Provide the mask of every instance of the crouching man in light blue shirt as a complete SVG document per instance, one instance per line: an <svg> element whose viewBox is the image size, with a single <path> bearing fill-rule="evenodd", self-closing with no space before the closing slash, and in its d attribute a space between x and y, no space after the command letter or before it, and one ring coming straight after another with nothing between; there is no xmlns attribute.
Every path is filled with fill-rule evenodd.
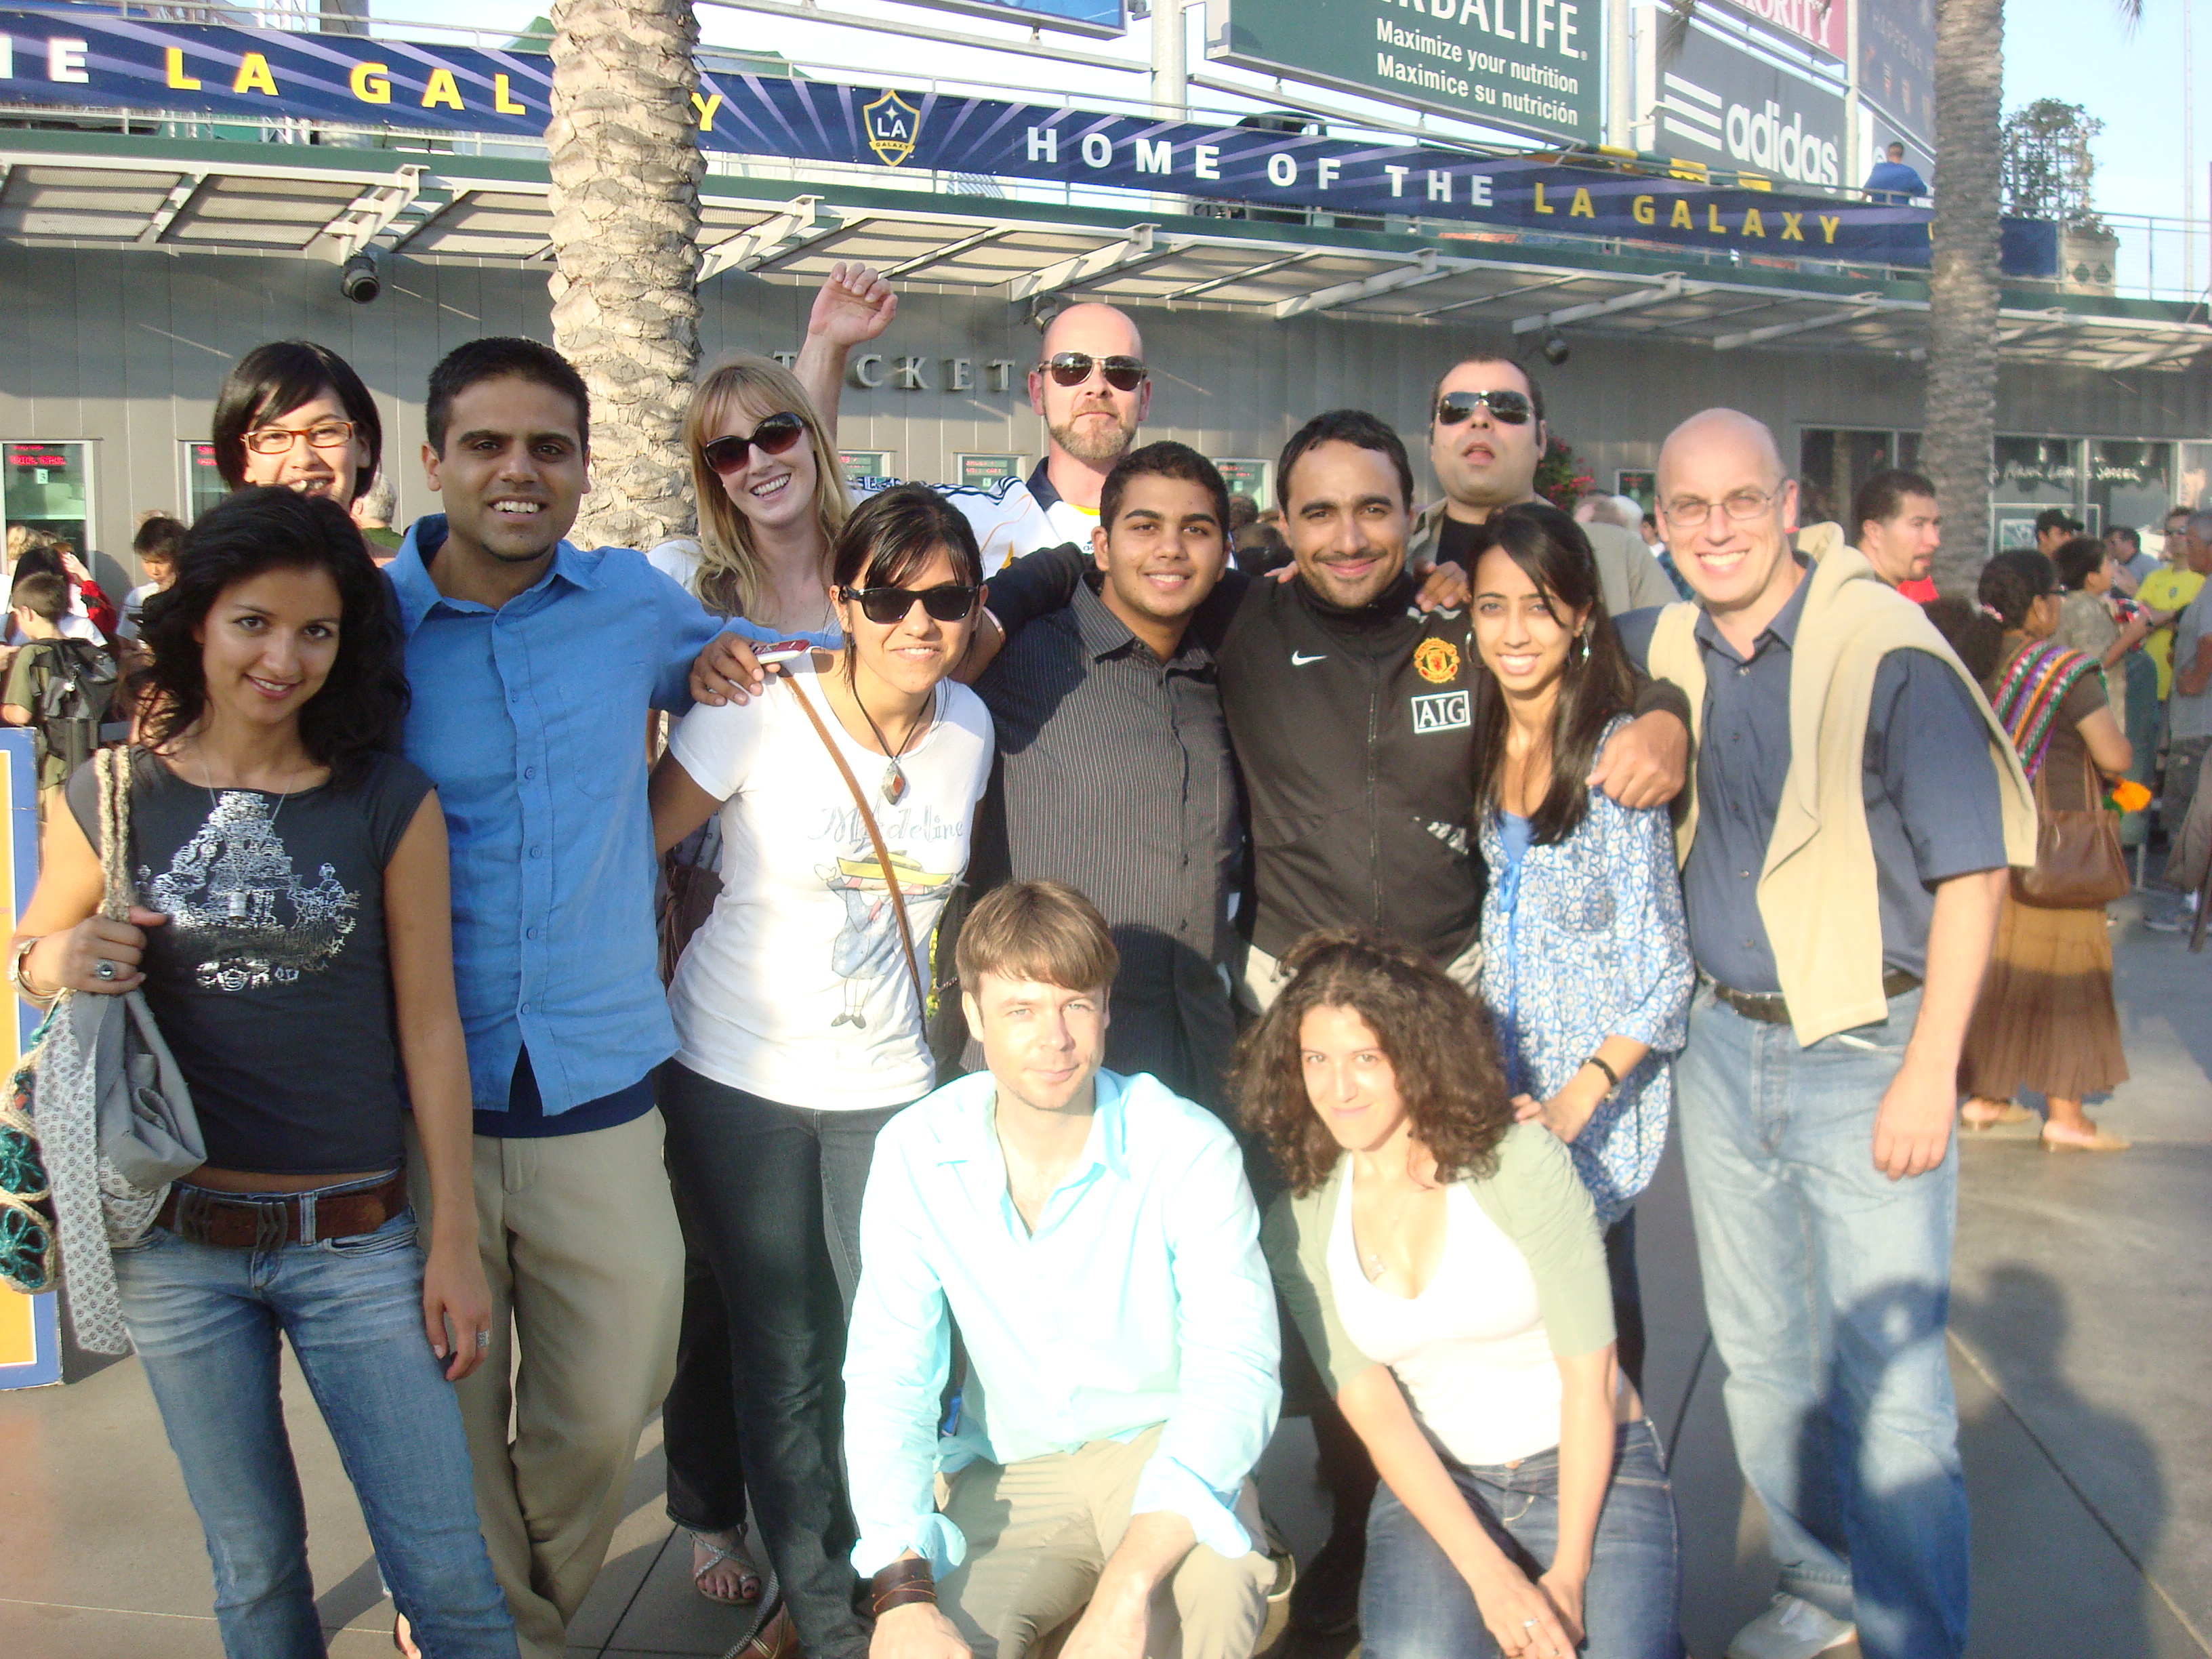
<svg viewBox="0 0 2212 1659"><path fill-rule="evenodd" d="M1273 1428L1279 1401L1276 1311L1237 1146L1216 1117L1146 1077L1100 1071L1116 953L1106 925L1083 896L1058 883L1006 885L975 905L957 950L964 1008L989 1068L940 1089L892 1119L878 1139L860 1222L862 1273L847 1345L845 1446L859 1538L852 1562L873 1584L875 1659L1020 1659L1079 1613L1064 1659L1142 1659L1176 1643L1186 1659L1249 1659L1261 1631L1271 1578L1250 1474ZM969 1359L955 1410L939 1429L956 1323Z"/></svg>

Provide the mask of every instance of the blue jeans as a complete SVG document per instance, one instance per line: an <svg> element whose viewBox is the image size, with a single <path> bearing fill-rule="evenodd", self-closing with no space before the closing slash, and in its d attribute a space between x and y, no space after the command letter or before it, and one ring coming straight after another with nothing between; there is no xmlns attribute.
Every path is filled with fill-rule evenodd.
<svg viewBox="0 0 2212 1659"><path fill-rule="evenodd" d="M459 1406L425 1338L421 1310L422 1261L412 1212L403 1212L371 1235L257 1250L189 1243L161 1229L115 1258L124 1315L203 1528L213 1566L217 1621L229 1659L322 1659L325 1653L307 1561L304 1506L279 1399L279 1337L288 1335L362 1506L380 1570L423 1652L435 1659L517 1659L517 1639L479 1530Z"/></svg>
<svg viewBox="0 0 2212 1659"><path fill-rule="evenodd" d="M1585 1659L1674 1659L1680 1655L1678 1530L1671 1491L1657 1437L1647 1419L1619 1425L1613 1474L1601 1511L1584 1601ZM1492 1659L1499 1653L1466 1582L1427 1531L1385 1484L1376 1492L1368 1523L1367 1559L1360 1600L1361 1650L1370 1659ZM1492 1539L1534 1579L1549 1565L1557 1549L1559 1466L1556 1448L1505 1466L1463 1467L1445 1456L1445 1467Z"/></svg>
<svg viewBox="0 0 2212 1659"><path fill-rule="evenodd" d="M1957 1188L1956 1139L1936 1170L1893 1182L1872 1163L1876 1110L1918 1017L1917 989L1891 999L1887 1019L1800 1048L1790 1027L1751 1021L1717 1001L1708 988L1692 1001L1686 1045L1676 1064L1677 1107L1711 1328L1729 1374L1723 1394L1740 1467L1764 1504L1784 1589L1856 1626L1866 1659L1949 1659L1963 1650L1968 1609L1968 1522L1945 1335Z"/></svg>

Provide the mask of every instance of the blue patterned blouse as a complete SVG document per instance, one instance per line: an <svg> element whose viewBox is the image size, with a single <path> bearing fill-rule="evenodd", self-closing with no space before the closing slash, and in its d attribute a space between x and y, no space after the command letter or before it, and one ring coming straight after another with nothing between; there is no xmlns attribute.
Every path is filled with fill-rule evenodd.
<svg viewBox="0 0 2212 1659"><path fill-rule="evenodd" d="M1481 813L1478 836L1491 874L1480 932L1485 946L1477 989L1495 1020L1510 1087L1543 1100L1557 1093L1608 1035L1633 1038L1651 1050L1569 1146L1572 1162L1593 1195L1601 1227L1615 1222L1653 1176L1663 1149L1671 1109L1671 1058L1682 1048L1694 978L1668 815L1664 808L1628 811L1594 787L1583 823L1561 843L1532 846L1513 859L1499 813Z"/></svg>

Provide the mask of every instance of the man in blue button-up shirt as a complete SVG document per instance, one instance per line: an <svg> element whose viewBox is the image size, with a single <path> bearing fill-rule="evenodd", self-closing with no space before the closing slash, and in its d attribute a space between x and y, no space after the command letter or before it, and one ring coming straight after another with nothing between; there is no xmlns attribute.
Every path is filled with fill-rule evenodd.
<svg viewBox="0 0 2212 1659"><path fill-rule="evenodd" d="M645 742L648 711L688 708L687 669L718 626L682 588L627 549L580 550L565 540L587 482L588 397L573 368L547 347L526 340L487 339L459 348L432 371L424 465L447 511L417 521L388 569L403 617L411 696L405 752L437 782L452 845L454 964L477 1110L476 1180L483 1260L496 1304L487 1361L460 1389L483 1532L528 1659L560 1659L571 1618L603 1563L643 1423L665 1392L672 1368L683 1263L649 1077L676 1044L656 967Z"/></svg>
<svg viewBox="0 0 2212 1659"><path fill-rule="evenodd" d="M1279 1401L1276 1311L1237 1144L1214 1115L1146 1077L1100 1071L1115 952L1104 921L1073 888L1037 881L999 888L972 911L957 948L964 1006L989 1066L912 1105L881 1131L862 1212L862 1273L847 1345L846 1451L859 1537L854 1565L877 1582L873 1659L954 1659L1025 1649L1081 1610L1066 1652L1142 1659L1152 1615L1178 1620L1186 1659L1249 1659L1272 1580L1249 1475L1273 1430ZM969 1362L956 1413L941 1442L937 1427L956 1322ZM942 1513L932 1495L940 1469L951 1479Z"/></svg>

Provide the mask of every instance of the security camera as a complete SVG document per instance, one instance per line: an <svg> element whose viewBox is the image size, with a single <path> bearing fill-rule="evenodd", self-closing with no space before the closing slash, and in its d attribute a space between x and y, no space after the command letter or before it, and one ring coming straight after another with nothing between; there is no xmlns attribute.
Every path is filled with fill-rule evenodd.
<svg viewBox="0 0 2212 1659"><path fill-rule="evenodd" d="M367 252L357 252L345 261L341 270L340 286L344 297L357 304L366 305L377 298L380 291L381 283L375 259Z"/></svg>
<svg viewBox="0 0 2212 1659"><path fill-rule="evenodd" d="M1562 334L1555 330L1547 334L1540 349L1542 356L1547 364L1555 368L1565 365L1571 356L1571 346Z"/></svg>

